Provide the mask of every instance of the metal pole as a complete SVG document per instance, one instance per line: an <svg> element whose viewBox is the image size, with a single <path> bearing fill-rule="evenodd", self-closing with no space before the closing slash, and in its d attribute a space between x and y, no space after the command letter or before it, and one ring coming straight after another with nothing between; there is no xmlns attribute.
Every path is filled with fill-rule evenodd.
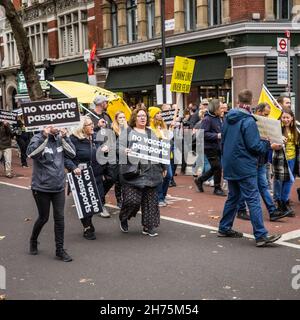
<svg viewBox="0 0 300 320"><path fill-rule="evenodd" d="M289 98L291 99L291 82L290 65L291 65L290 60L290 32L288 29L285 33L285 34L287 38L287 90Z"/></svg>
<svg viewBox="0 0 300 320"><path fill-rule="evenodd" d="M163 100L164 105L166 102L166 59L165 40L165 0L160 0L161 10L161 36L162 56L162 84Z"/></svg>

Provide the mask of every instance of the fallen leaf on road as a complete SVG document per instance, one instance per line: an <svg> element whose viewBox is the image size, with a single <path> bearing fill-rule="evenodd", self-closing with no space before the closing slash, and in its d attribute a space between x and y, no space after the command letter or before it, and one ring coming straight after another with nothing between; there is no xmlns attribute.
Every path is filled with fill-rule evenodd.
<svg viewBox="0 0 300 320"><path fill-rule="evenodd" d="M0 295L0 300L6 300L6 295Z"/></svg>
<svg viewBox="0 0 300 320"><path fill-rule="evenodd" d="M195 207L188 207L189 209L193 209Z"/></svg>
<svg viewBox="0 0 300 320"><path fill-rule="evenodd" d="M199 237L204 238L206 237L206 235L202 235Z"/></svg>
<svg viewBox="0 0 300 320"><path fill-rule="evenodd" d="M218 253L218 251L212 251L212 253Z"/></svg>
<svg viewBox="0 0 300 320"><path fill-rule="evenodd" d="M223 248L223 246L222 245L218 245L218 247Z"/></svg>
<svg viewBox="0 0 300 320"><path fill-rule="evenodd" d="M195 212L189 212L188 215L195 215Z"/></svg>
<svg viewBox="0 0 300 320"><path fill-rule="evenodd" d="M84 283L92 281L92 279L87 279L83 278L79 280L80 283Z"/></svg>
<svg viewBox="0 0 300 320"><path fill-rule="evenodd" d="M212 219L215 219L216 220L220 218L220 216L216 216L210 215L212 216L208 216Z"/></svg>
<svg viewBox="0 0 300 320"><path fill-rule="evenodd" d="M214 234L218 233L215 231L210 231L210 233Z"/></svg>
<svg viewBox="0 0 300 320"><path fill-rule="evenodd" d="M0 240L2 240L7 236L0 236Z"/></svg>
<svg viewBox="0 0 300 320"><path fill-rule="evenodd" d="M223 288L223 289L227 289L228 290L232 288L230 286L226 286L224 287Z"/></svg>
<svg viewBox="0 0 300 320"><path fill-rule="evenodd" d="M33 220L30 218L25 218L24 221L27 222Z"/></svg>

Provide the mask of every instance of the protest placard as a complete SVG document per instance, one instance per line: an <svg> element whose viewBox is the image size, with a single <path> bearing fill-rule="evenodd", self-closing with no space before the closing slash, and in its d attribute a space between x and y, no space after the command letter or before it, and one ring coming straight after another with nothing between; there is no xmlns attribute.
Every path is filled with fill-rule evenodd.
<svg viewBox="0 0 300 320"><path fill-rule="evenodd" d="M275 143L282 144L283 142L281 126L281 124L280 120L273 119L266 117L255 115L254 116L257 121L256 121L259 132L262 139L266 139L270 140L270 143Z"/></svg>
<svg viewBox="0 0 300 320"><path fill-rule="evenodd" d="M193 76L194 68L195 64L195 60L184 57L177 56L176 55L172 74L171 85L171 89L169 89L173 92L188 93L190 92L191 84Z"/></svg>
<svg viewBox="0 0 300 320"><path fill-rule="evenodd" d="M162 111L161 110L162 118L167 125L169 125L174 119L174 118L176 111L175 109L171 109L173 110Z"/></svg>
<svg viewBox="0 0 300 320"><path fill-rule="evenodd" d="M102 212L102 207L101 198L100 198L92 168L88 166L88 168L82 170L81 175L77 175L73 172L67 174L68 180L73 196L77 212L79 219L96 214Z"/></svg>
<svg viewBox="0 0 300 320"><path fill-rule="evenodd" d="M24 118L24 123L27 131L40 129L41 130L45 127L51 125L57 127L68 127L73 126L78 124L80 120L80 113L78 105L76 98L68 98L66 99L59 99L55 100L39 101L21 104L22 109Z"/></svg>
<svg viewBox="0 0 300 320"><path fill-rule="evenodd" d="M16 124L17 122L17 113L9 111L4 110L0 110L0 121L5 122L7 122L11 124Z"/></svg>
<svg viewBox="0 0 300 320"><path fill-rule="evenodd" d="M157 163L168 164L170 163L170 141L165 139L158 139L154 133L146 135L132 130L129 135L128 140L128 147L131 151L128 155L129 159L134 158L145 160L147 162L149 161Z"/></svg>

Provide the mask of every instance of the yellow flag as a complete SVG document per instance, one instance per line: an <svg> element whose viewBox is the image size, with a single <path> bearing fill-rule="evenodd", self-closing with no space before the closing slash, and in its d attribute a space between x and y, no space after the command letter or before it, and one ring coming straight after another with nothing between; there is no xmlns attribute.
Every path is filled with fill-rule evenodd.
<svg viewBox="0 0 300 320"><path fill-rule="evenodd" d="M280 118L282 113L281 107L278 104L275 99L266 87L264 84L259 98L258 104L259 103L266 103L270 106L271 110L269 117L269 118L276 119L276 120Z"/></svg>

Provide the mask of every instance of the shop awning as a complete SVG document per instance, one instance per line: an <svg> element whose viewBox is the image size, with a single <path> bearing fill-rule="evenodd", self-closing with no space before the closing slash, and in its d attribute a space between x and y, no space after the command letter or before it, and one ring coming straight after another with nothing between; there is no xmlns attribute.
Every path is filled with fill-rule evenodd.
<svg viewBox="0 0 300 320"><path fill-rule="evenodd" d="M216 85L223 84L226 70L230 65L230 59L227 55L222 53L223 54L217 54L209 55L197 58L194 71L192 83L194 85Z"/></svg>
<svg viewBox="0 0 300 320"><path fill-rule="evenodd" d="M55 65L54 74L53 72L54 80L57 81L73 81L85 83L88 83L87 67L87 63L83 61L71 61L73 62L68 62L60 64ZM50 97L54 99L59 99L64 97L60 92L51 86L50 91Z"/></svg>
<svg viewBox="0 0 300 320"><path fill-rule="evenodd" d="M149 64L147 65L135 66L123 68L110 69L108 76L106 81L105 88L112 91L127 91L125 92L133 91L137 91L150 89L154 89L156 84L160 84L161 73L161 69L160 65L156 64Z"/></svg>

